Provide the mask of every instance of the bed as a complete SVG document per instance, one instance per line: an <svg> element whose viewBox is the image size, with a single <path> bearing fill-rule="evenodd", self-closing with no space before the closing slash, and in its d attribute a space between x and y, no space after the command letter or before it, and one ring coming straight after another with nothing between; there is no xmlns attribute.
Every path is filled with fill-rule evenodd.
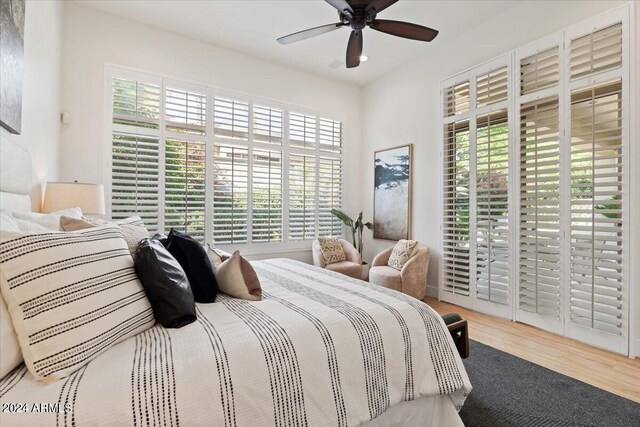
<svg viewBox="0 0 640 427"><path fill-rule="evenodd" d="M274 259L253 263L263 287L263 301L253 302L220 296L214 304L197 304L197 321L180 329L166 329L158 325L116 345L68 377L49 384L35 382L23 364L0 380L1 424L10 426L55 425L128 425L181 426L196 425L235 426L356 426L420 425L453 426L463 425L457 413L472 388L452 340L440 316L426 304L400 293L289 259ZM7 147L8 141L2 141L2 209L26 209L29 189L25 184L25 153L16 147Z"/></svg>

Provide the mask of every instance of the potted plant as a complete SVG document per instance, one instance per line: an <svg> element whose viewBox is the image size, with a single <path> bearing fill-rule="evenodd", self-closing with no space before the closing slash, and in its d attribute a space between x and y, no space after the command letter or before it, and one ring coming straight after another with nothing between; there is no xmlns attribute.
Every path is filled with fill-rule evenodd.
<svg viewBox="0 0 640 427"><path fill-rule="evenodd" d="M355 221L345 213L343 211L336 209L332 209L331 213L343 222L346 226L350 228L352 237L353 244L362 257L363 251L363 231L365 227L372 231L373 228L373 222L368 222L364 223L362 219L363 215L363 212L360 212L357 219ZM363 266L367 264L366 262L363 262Z"/></svg>

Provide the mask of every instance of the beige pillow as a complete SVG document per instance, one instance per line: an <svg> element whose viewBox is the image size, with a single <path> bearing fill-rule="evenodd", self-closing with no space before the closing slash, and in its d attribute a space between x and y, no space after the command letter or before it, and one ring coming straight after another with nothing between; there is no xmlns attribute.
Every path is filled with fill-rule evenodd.
<svg viewBox="0 0 640 427"><path fill-rule="evenodd" d="M346 257L341 243L339 239L334 237L319 237L318 240L322 256L326 265L338 262L345 261Z"/></svg>
<svg viewBox="0 0 640 427"><path fill-rule="evenodd" d="M257 274L249 261L240 256L240 251L235 251L231 256L215 249L208 245L207 252L213 266L217 284L220 291L233 297L248 300L256 301L261 300L261 286Z"/></svg>
<svg viewBox="0 0 640 427"><path fill-rule="evenodd" d="M149 233L142 220L139 216L134 216L124 219L115 221L115 224L119 226L122 231L129 250L133 256L141 240L149 237ZM79 219L65 216L60 217L60 226L63 231L77 231L89 228L113 224L103 219L83 217Z"/></svg>
<svg viewBox="0 0 640 427"><path fill-rule="evenodd" d="M414 252L417 246L418 242L414 240L407 240L401 239L395 246L391 254L388 262L388 266L392 267L398 270L401 270L406 262L410 259Z"/></svg>
<svg viewBox="0 0 640 427"><path fill-rule="evenodd" d="M47 214L30 212L15 212L11 213L12 217L15 219L20 231L23 232L37 232L58 231L62 231L60 224L60 218L63 216L74 218L82 218L82 212L80 208L70 208Z"/></svg>

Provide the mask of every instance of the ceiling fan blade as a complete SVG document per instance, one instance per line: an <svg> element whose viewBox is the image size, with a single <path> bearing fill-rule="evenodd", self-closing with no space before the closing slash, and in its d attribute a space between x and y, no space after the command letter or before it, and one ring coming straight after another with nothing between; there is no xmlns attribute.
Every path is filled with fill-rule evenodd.
<svg viewBox="0 0 640 427"><path fill-rule="evenodd" d="M380 12L397 2L399 0L370 0L366 7L365 11L367 12L371 11L376 14Z"/></svg>
<svg viewBox="0 0 640 427"><path fill-rule="evenodd" d="M284 45L303 40L323 34L329 32L333 31L343 26L343 23L335 23L312 28L281 37L276 40L280 43Z"/></svg>
<svg viewBox="0 0 640 427"><path fill-rule="evenodd" d="M346 62L347 68L353 68L359 66L360 62L360 58L362 53L363 47L363 39L362 32L353 30L351 33L348 44L347 48L346 57Z"/></svg>
<svg viewBox="0 0 640 427"><path fill-rule="evenodd" d="M377 20L377 19L369 24L370 28L382 32L396 36L411 39L430 42L437 36L439 32L433 29L415 24L398 21L388 20Z"/></svg>
<svg viewBox="0 0 640 427"><path fill-rule="evenodd" d="M336 9L341 13L343 13L348 12L352 17L354 14L354 12L352 8L346 0L324 0Z"/></svg>

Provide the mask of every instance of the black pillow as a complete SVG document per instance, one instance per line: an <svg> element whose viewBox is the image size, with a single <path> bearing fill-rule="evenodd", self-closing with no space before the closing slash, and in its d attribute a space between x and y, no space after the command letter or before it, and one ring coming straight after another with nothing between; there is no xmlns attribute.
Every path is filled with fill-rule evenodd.
<svg viewBox="0 0 640 427"><path fill-rule="evenodd" d="M152 307L156 320L166 328L180 328L196 320L196 314L194 297L186 274L180 265L158 240L147 238L140 242L135 255L135 269L141 281Z"/></svg>
<svg viewBox="0 0 640 427"><path fill-rule="evenodd" d="M196 302L201 303L209 303L214 302L218 292L218 288L212 266L205 249L200 243L189 236L172 229L169 234L166 241L165 246L180 264L184 270L189 280Z"/></svg>

